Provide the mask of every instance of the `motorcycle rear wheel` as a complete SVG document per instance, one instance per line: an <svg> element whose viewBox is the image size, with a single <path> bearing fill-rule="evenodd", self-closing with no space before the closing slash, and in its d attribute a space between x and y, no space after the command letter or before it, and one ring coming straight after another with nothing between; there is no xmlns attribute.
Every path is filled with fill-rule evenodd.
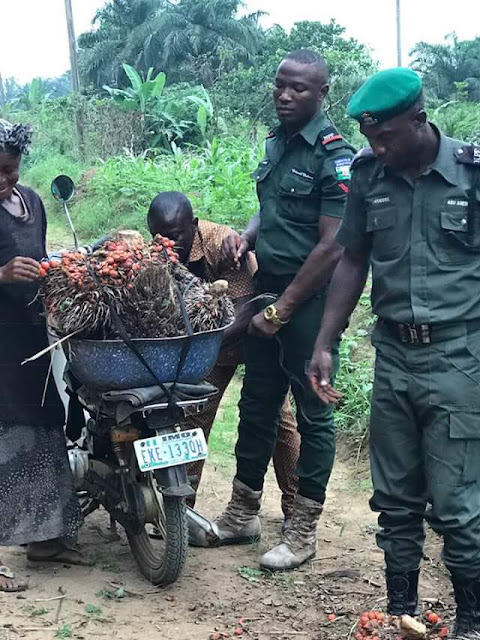
<svg viewBox="0 0 480 640"><path fill-rule="evenodd" d="M132 553L143 576L156 586L166 586L176 581L180 575L186 560L188 548L188 525L185 498L163 496L154 487L155 480L150 480L150 490L154 492L157 513L152 523L161 534L154 539L149 535L144 527L140 532L125 528Z"/></svg>

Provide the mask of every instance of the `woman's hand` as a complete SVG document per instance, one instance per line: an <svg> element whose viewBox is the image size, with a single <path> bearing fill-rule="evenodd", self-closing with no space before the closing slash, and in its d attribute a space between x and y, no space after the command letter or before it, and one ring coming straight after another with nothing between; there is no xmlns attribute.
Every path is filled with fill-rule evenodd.
<svg viewBox="0 0 480 640"><path fill-rule="evenodd" d="M0 268L0 284L7 284L27 282L32 282L38 279L40 264L35 260L31 258L17 256Z"/></svg>

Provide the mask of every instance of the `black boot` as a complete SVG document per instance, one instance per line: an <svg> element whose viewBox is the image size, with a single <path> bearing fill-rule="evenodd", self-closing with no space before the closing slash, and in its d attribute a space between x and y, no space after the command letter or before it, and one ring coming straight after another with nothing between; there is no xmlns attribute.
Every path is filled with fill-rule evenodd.
<svg viewBox="0 0 480 640"><path fill-rule="evenodd" d="M388 614L396 616L408 615L415 616L419 614L418 599L418 590L419 570L406 573L395 573L387 569L386 574L386 579L388 600L387 609Z"/></svg>
<svg viewBox="0 0 480 640"><path fill-rule="evenodd" d="M476 632L480 632L480 579L475 581L462 579L452 576L452 580L457 608L456 615L456 619L453 636L455 638L460 638L479 637L468 635Z"/></svg>

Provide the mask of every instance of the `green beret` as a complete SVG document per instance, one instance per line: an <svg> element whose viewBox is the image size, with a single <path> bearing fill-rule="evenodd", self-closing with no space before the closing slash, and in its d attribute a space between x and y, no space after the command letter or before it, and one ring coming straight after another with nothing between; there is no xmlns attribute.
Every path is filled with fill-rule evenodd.
<svg viewBox="0 0 480 640"><path fill-rule="evenodd" d="M384 122L408 110L422 94L422 81L417 73L407 68L395 68L378 72L373 75L354 93L349 102L347 109L348 115L363 124L372 124Z"/></svg>

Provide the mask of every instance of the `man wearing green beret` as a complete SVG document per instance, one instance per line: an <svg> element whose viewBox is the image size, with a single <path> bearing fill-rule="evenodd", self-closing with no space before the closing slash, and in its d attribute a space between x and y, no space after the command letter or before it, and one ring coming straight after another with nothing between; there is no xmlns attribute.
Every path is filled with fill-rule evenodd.
<svg viewBox="0 0 480 640"><path fill-rule="evenodd" d="M290 384L294 396L301 443L298 465L299 489L293 505L292 517L285 528L280 543L261 557L261 565L271 570L283 570L297 567L315 555L317 523L323 508L326 490L335 455L335 437L332 407L325 407L312 391L306 372L320 324L328 283L341 254L335 238L345 206L353 152L323 112L323 103L328 91L328 72L324 60L313 51L301 50L289 55L282 61L276 73L273 97L280 124L267 138L265 156L254 174L261 209L242 236L235 234L224 244L226 257L234 266L249 249L255 248L259 268L256 277L257 311L250 322L250 334L245 342L245 373L240 404L240 419L236 449L237 470L232 489L232 499L224 512L213 524L213 533L206 543L213 545L254 542L260 538L259 513L265 474L275 446L280 409Z"/></svg>
<svg viewBox="0 0 480 640"><path fill-rule="evenodd" d="M325 404L336 404L341 396L330 384L332 343L356 306L372 265L372 306L378 320L371 339L376 349L375 377L371 411L370 448L373 485L372 509L380 514L377 540L385 555L389 614L416 614L418 603L417 588L427 521L444 539L443 559L451 574L457 606L454 637L477 637L480 625L480 293L480 148L444 136L426 117L420 78L411 70L401 68L379 72L366 81L350 101L348 110L371 145L355 158L346 210L337 238L345 252L334 274L311 366L311 383Z"/></svg>

